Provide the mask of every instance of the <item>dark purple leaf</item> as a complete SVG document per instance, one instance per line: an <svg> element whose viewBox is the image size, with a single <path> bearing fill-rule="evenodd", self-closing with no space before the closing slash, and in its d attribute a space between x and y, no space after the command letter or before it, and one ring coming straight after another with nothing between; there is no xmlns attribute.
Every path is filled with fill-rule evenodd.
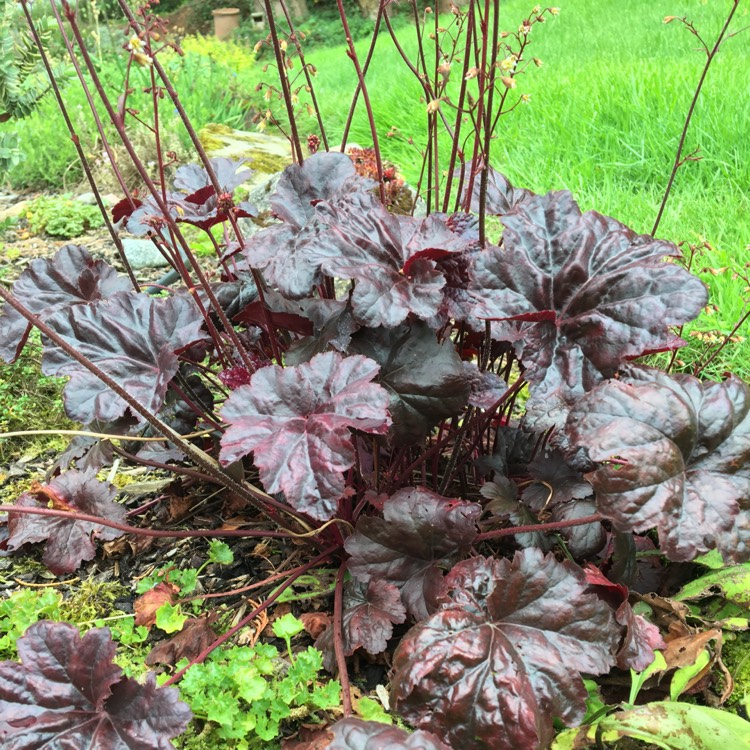
<svg viewBox="0 0 750 750"><path fill-rule="evenodd" d="M370 190L374 183L358 176L349 157L339 153L320 153L307 158L302 165L291 165L284 170L271 201L273 213L285 223L267 228L250 238L242 250L251 267L263 269L265 278L284 295L295 298L305 297L320 278L320 263L311 256L311 248L320 244L330 243L330 229L314 209L320 201L334 203L355 192Z"/></svg>
<svg viewBox="0 0 750 750"><path fill-rule="evenodd" d="M558 533L565 539L569 552L577 559L597 554L604 548L607 540L607 534L601 522L596 522L560 529ZM588 498L555 504L552 508L548 521L553 522L573 520L582 518L596 514L598 510L593 498Z"/></svg>
<svg viewBox="0 0 750 750"><path fill-rule="evenodd" d="M485 507L485 511L499 517L507 519L513 527L532 526L541 523L536 515L523 503L518 498L518 487L513 481L505 477L496 475L495 480L482 485L480 492L489 501ZM544 551L550 551L553 546L553 539L543 531L528 531L514 534L514 539L521 548L537 548Z"/></svg>
<svg viewBox="0 0 750 750"><path fill-rule="evenodd" d="M205 230L228 219L230 210L236 218L249 218L257 215L257 211L252 204L245 202L234 205L231 196L236 187L250 179L252 171L243 167L244 160L234 161L224 157L209 159L222 192L217 196L216 191L206 170L198 164L190 164L178 168L175 175L174 187L183 193L171 193L168 201L178 208L176 219L196 226Z"/></svg>
<svg viewBox="0 0 750 750"><path fill-rule="evenodd" d="M169 740L184 731L191 717L190 709L181 702L176 688L158 688L153 673L149 674L144 684L122 676L122 670L112 662L116 650L108 629L92 629L81 638L78 629L66 623L42 621L31 626L17 644L21 664L8 661L0 663L0 739L7 750L36 750L43 748L102 750L166 750L174 747Z"/></svg>
<svg viewBox="0 0 750 750"><path fill-rule="evenodd" d="M290 165L284 171L277 185L276 192L271 199L272 212L281 220L299 229L309 223L315 214L314 206L320 201L333 202L354 192L364 192L375 186L374 181L358 176L351 160L347 155L333 152L327 153L322 152L305 159L302 165Z"/></svg>
<svg viewBox="0 0 750 750"><path fill-rule="evenodd" d="M156 229L164 227L167 222L165 216L152 196L148 196L144 202L138 202L138 207L130 213L126 214L125 227L128 232L136 237L140 237L154 233ZM178 209L171 197L168 193L167 208L172 218L176 221L179 215Z"/></svg>
<svg viewBox="0 0 750 750"><path fill-rule="evenodd" d="M425 230L426 220L391 215L373 194L367 193L353 193L335 204L325 203L315 207L318 214L329 226L329 233L307 247L310 257L328 276L356 280L351 302L355 319L370 327L382 326L392 328L402 323L411 312L423 320L435 316L441 301L440 289L445 285L445 278L436 268L435 262L424 257L409 262L411 251L451 249L464 243L443 226L436 220ZM408 262L408 274L404 269Z"/></svg>
<svg viewBox="0 0 750 750"><path fill-rule="evenodd" d="M393 632L393 625L403 623L406 619L406 610L401 601L401 594L396 586L385 581L371 579L368 584L353 580L347 582L344 591L344 603L342 636L345 655L350 656L361 647L370 654L375 655L384 652ZM331 672L335 671L336 662L333 644L334 632L333 624L329 626L315 642L315 647L324 653L324 667Z"/></svg>
<svg viewBox="0 0 750 750"><path fill-rule="evenodd" d="M487 167L488 173L487 179L486 214L504 215L513 210L517 204L535 195L530 190L514 188L505 176L495 170L491 167ZM475 177L472 188L470 208L473 212L479 213L481 180L482 176L481 169ZM465 168L465 186L461 203L465 203L466 195L469 185L469 177L472 166L470 161Z"/></svg>
<svg viewBox="0 0 750 750"><path fill-rule="evenodd" d="M190 298L174 296L162 300L144 295L120 294L95 305L81 305L61 310L49 317L47 323L72 346L95 364L153 413L162 407L169 380L176 374L179 362L176 353L190 344L206 337L201 331L203 318L194 302ZM95 420L115 420L126 412L127 404L96 377L59 348L48 346L45 350L42 365L44 374L71 376L64 392L65 408L70 417L87 424Z"/></svg>
<svg viewBox="0 0 750 750"><path fill-rule="evenodd" d="M237 187L250 179L253 173L250 169L244 168L245 160L234 161L225 157L217 157L209 160L221 189L228 193L232 193ZM197 164L193 163L178 168L175 173L175 177L173 182L174 188L187 194L193 194L208 186L212 186L213 195L213 185L205 168Z"/></svg>
<svg viewBox="0 0 750 750"><path fill-rule="evenodd" d="M424 488L400 489L384 504L383 518L368 516L359 518L355 533L346 540L345 549L352 557L348 565L353 577L366 583L375 580L391 583L398 587L409 614L418 621L434 610L438 593L442 582L442 566L449 565L473 542L477 534L476 524L482 511L481 506L476 503L442 497Z"/></svg>
<svg viewBox="0 0 750 750"><path fill-rule="evenodd" d="M333 735L333 741L327 746L326 750L451 750L451 748L430 732L420 730L411 734L400 728L373 721L365 721L352 717L341 720L332 725L329 730Z"/></svg>
<svg viewBox="0 0 750 750"><path fill-rule="evenodd" d="M523 491L523 501L533 510L538 512L572 500L581 500L594 494L591 485L584 479L582 474L568 464L560 450L551 449L538 452L528 465L527 469L532 481Z"/></svg>
<svg viewBox="0 0 750 750"><path fill-rule="evenodd" d="M496 374L489 370L482 372L474 362L463 362L463 370L466 381L470 386L469 404L482 409L489 409L504 395L508 388L508 384Z"/></svg>
<svg viewBox="0 0 750 750"><path fill-rule="evenodd" d="M525 333L526 345L523 351L524 375L533 385L532 395L548 409L550 399L565 406L615 372L625 360L669 345L673 338L667 327L692 320L707 302L705 285L678 265L664 260L665 256L679 257L677 246L636 233L614 220L592 211L583 215L567 191L526 198L502 218L505 229L502 248L492 247L473 257L471 294L477 300L472 315L481 318L535 321Z"/></svg>
<svg viewBox="0 0 750 750"><path fill-rule="evenodd" d="M120 275L103 260L94 260L85 248L73 244L62 247L51 259L37 259L32 261L13 286L13 295L33 313L38 315L44 320L55 311L76 305L108 298L118 292L127 291L132 288L128 278ZM28 335L30 326L25 318L13 308L6 304L0 317L0 356L8 363L15 361Z"/></svg>
<svg viewBox="0 0 750 750"><path fill-rule="evenodd" d="M666 644L661 636L658 628L640 615L636 615L628 601L628 587L613 583L604 576L599 569L592 565L586 565L585 573L590 589L608 603L615 613L615 619L623 629L622 642L616 655L618 668L625 670L632 669L641 673L653 662L655 649L664 649Z"/></svg>
<svg viewBox="0 0 750 750"><path fill-rule="evenodd" d="M422 322L409 326L403 326L393 329L362 330L351 338L350 351L365 355L380 364L380 374L378 380L390 395L390 412L393 422L392 433L396 442L413 443L422 440L427 432L444 419L459 414L466 404L470 393L470 386L465 376L463 365L450 339L438 344L435 332Z"/></svg>
<svg viewBox="0 0 750 750"><path fill-rule="evenodd" d="M46 542L42 561L56 576L77 570L82 561L93 559L96 550L92 538L108 541L121 536L123 532L91 522L82 522L53 517L27 514L15 514L11 511L9 515L9 548L16 550L27 543ZM83 513L98 516L107 520L124 523L126 519L126 509L114 501L117 491L113 485L98 481L93 473L70 470L53 479L46 485L34 485L31 490L22 494L14 504L20 507L45 508L49 507L72 514Z"/></svg>
<svg viewBox="0 0 750 750"><path fill-rule="evenodd" d="M334 351L315 356L309 363L283 369L277 366L264 367L252 376L250 384L233 391L222 410L223 419L231 425L222 436L220 458L223 464L229 464L252 452L266 491L272 493L282 492L293 507L319 520L327 520L333 516L345 488L342 472L354 465L354 453L350 428L378 434L384 433L390 423L387 411L388 396L384 389L372 382L378 371L377 364L361 356L343 357Z"/></svg>
<svg viewBox="0 0 750 750"><path fill-rule="evenodd" d="M750 389L734 376L721 383L703 383L689 376L673 376L648 368L631 368L622 380L605 382L573 406L565 429L571 445L583 447L598 467L588 477L595 490L597 508L621 531L640 531L657 528L661 552L674 561L688 561L711 549L718 548L725 560L740 563L750 560Z"/></svg>
<svg viewBox="0 0 750 750"><path fill-rule="evenodd" d="M587 590L583 572L571 563L561 563L535 549L518 552L512 561L477 557L457 564L444 581L442 607L427 620L418 624L403 638L394 656L392 686L393 707L411 724L435 729L453 746L468 750L513 750L548 746L553 736L553 718L558 717L566 726L578 723L584 718L587 693L579 673L600 674L612 668L619 639L610 608Z"/></svg>

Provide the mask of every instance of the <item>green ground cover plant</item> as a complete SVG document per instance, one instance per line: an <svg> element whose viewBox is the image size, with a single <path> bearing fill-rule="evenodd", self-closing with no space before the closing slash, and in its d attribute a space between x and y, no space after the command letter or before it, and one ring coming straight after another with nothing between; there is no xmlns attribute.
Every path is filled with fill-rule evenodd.
<svg viewBox="0 0 750 750"><path fill-rule="evenodd" d="M340 60L353 68L370 141L349 153L329 148L353 135L307 113L321 94L283 10L257 54L270 55L279 74L262 121L286 133L295 162L280 175L266 216L237 191L253 175L242 161L207 157L161 58L164 27L151 8L119 4L128 24L128 64L145 70L152 109L134 112L127 106L133 77L115 101L100 78L72 8L64 4L57 23L77 40L71 59L82 62L141 187L132 193L118 159L110 160L123 199L103 215L125 273L72 244L30 264L9 290L1 286L0 355L9 364L19 359L32 327L42 334L42 373L69 378L62 394L67 415L83 426L43 482L32 483L7 504L5 554L37 549L44 567L60 579L98 561L98 544L129 562L138 560L137 539L209 541L207 562L161 565L141 579L132 619L109 614L70 624L39 618L14 642L18 658L0 663L0 739L28 747L68 739L98 750L233 741L239 747L294 738L302 747L353 750L370 746L474 750L581 748L629 736L668 748L710 749L713 735L730 747L749 747L748 721L722 709L735 685L720 656L726 631L748 629L741 572L750 562L750 386L734 373L715 380L709 367L732 342L727 334L685 374L685 326L706 312L709 290L691 268L690 249L579 205L570 190L535 191L493 168L503 127L528 104L524 83L536 70L534 40L561 14L557 7L528 8L505 32L498 3L476 1L443 19L416 8L420 33L411 57L391 28L387 34L422 93L409 135L422 160L410 179L423 200L424 216L402 210L400 165L387 162L367 63L353 43L344 6L337 4L347 47ZM122 251L120 229L153 242L170 261L179 280L155 295L142 288ZM173 479L152 500L127 500L109 480L121 465L153 468ZM712 38L687 19L672 19L703 46L705 74L741 33L735 0ZM358 661L375 667L395 722L387 725L371 704L358 719L354 668ZM160 121L173 106L200 161L176 166L162 147ZM673 183L695 164L683 138L669 161L652 232L676 193ZM144 642L141 626L155 643L142 676L117 666L117 632L138 654ZM137 118L153 136L156 163L146 164L127 121ZM216 241L216 261L199 263L187 227ZM253 571L235 588L217 572L238 558ZM27 620L44 617L55 603L26 604ZM210 569L221 591L199 591L200 574ZM92 191L101 196L85 152L77 149ZM241 597L238 609L214 604L225 596ZM247 237L240 219L266 224ZM276 606L290 595L299 618ZM313 610L310 603L328 595L328 611ZM96 125L103 146L113 153L104 125ZM261 635L271 611L274 642ZM77 127L61 103L73 143ZM376 26L390 20L382 4ZM679 130L691 133L691 111Z"/></svg>

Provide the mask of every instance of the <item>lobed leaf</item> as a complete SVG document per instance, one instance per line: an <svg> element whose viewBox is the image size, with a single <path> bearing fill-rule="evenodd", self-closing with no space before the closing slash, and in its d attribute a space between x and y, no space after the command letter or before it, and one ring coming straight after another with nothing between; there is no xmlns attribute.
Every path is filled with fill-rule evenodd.
<svg viewBox="0 0 750 750"><path fill-rule="evenodd" d="M553 718L558 717L568 726L583 720L587 692L579 673L600 674L612 668L618 639L609 607L587 592L583 572L571 563L561 563L535 549L518 552L512 561L478 557L458 563L444 580L441 608L406 634L393 656L392 705L410 723L419 727L429 726L453 746L471 750L511 750L546 746L553 737Z"/></svg>
<svg viewBox="0 0 750 750"><path fill-rule="evenodd" d="M222 437L220 459L225 466L252 452L266 491L273 493L282 492L292 506L318 520L327 520L333 516L345 488L342 472L354 465L354 453L350 428L378 434L386 431L390 422L387 411L388 397L383 388L372 382L379 369L375 363L362 356L343 357L334 351L316 355L311 361L295 367L267 366L254 374L249 385L235 389L223 406L222 417L230 425Z"/></svg>
<svg viewBox="0 0 750 750"><path fill-rule="evenodd" d="M27 543L46 542L42 562L58 576L76 570L83 561L93 559L96 551L93 538L109 541L121 536L124 532L91 522L68 520L64 518L26 514L15 514L11 511L9 515L9 531L8 548L17 550ZM78 513L84 513L120 523L125 523L127 514L125 508L114 501L117 491L114 485L97 480L93 472L70 470L54 478L46 485L36 484L16 500L15 505L21 507L52 508L69 513L73 517Z"/></svg>
<svg viewBox="0 0 750 750"><path fill-rule="evenodd" d="M175 688L158 688L151 672L144 685L122 675L122 670L112 662L116 650L108 629L91 629L82 638L77 629L69 624L44 621L32 625L17 642L21 664L7 661L0 663L0 739L7 750L35 750L42 747L83 748L90 750L167 750L174 747L169 740L184 731L191 717L190 709L180 701Z"/></svg>
<svg viewBox="0 0 750 750"><path fill-rule="evenodd" d="M689 376L673 376L647 368L631 368L621 380L607 381L573 405L565 430L572 445L583 447L598 467L587 477L595 489L597 509L620 531L640 531L657 528L661 551L674 561L687 561L711 549L718 548L725 560L738 563L750 560L750 388L733 375L722 383L703 383Z"/></svg>
<svg viewBox="0 0 750 750"><path fill-rule="evenodd" d="M523 375L534 385L533 395L548 411L550 401L565 406L615 372L624 360L680 344L667 328L690 320L697 316L708 298L704 284L675 263L664 261L665 256L680 257L679 250L673 244L637 234L613 219L591 211L583 214L567 190L542 196L527 196L501 218L505 227L502 248L492 247L474 256L470 292L476 302L472 315L481 318L522 321L533 324L526 330L522 359L526 369Z"/></svg>
<svg viewBox="0 0 750 750"><path fill-rule="evenodd" d="M108 298L116 293L131 290L131 284L126 277L118 275L116 271L103 260L94 260L85 248L72 244L62 247L51 259L37 259L32 261L13 286L12 293L26 308L44 320L54 312L60 309ZM27 339L31 326L24 317L9 305L5 305L0 316L0 357L9 363L15 361Z"/></svg>
<svg viewBox="0 0 750 750"><path fill-rule="evenodd" d="M439 343L435 334L426 324L419 322L412 325L389 329L367 330L353 336L349 350L364 355L377 362L380 367L379 382L390 394L389 410L393 421L392 433L396 442L411 443L420 441L430 429L444 419L459 414L467 403L471 389L463 364L450 340Z"/></svg>
<svg viewBox="0 0 750 750"><path fill-rule="evenodd" d="M177 372L179 361L176 352L205 337L201 330L204 321L197 307L190 298L174 296L164 299L156 299L144 294L120 294L95 305L81 305L60 310L47 319L47 323L72 346L102 370L153 413L158 412L163 403L169 382ZM71 377L64 391L65 409L71 418L87 424L95 420L110 421L122 416L128 408L126 402L114 393L92 373L70 357L60 347L46 346L41 367L45 374Z"/></svg>
<svg viewBox="0 0 750 750"><path fill-rule="evenodd" d="M482 511L478 503L446 498L421 487L399 490L383 504L383 518L368 515L359 519L355 532L345 541L345 549L352 557L347 566L354 577L365 583L375 580L393 584L401 590L401 598L409 614L419 621L434 611L442 582L441 566L455 559L459 553L469 547L477 535L476 523Z"/></svg>
<svg viewBox="0 0 750 750"><path fill-rule="evenodd" d="M361 647L370 654L375 655L384 652L393 633L393 625L403 623L406 619L406 610L402 604L400 592L396 586L382 580L371 579L368 584L353 580L347 582L344 591L343 625L342 634L345 655L350 656ZM334 673L336 664L333 645L334 631L333 625L329 625L316 641L314 646L324 653L324 667Z"/></svg>
<svg viewBox="0 0 750 750"><path fill-rule="evenodd" d="M375 721L364 721L356 718L351 717L341 720L329 727L328 732L332 734L333 738L330 744L325 745L326 750L450 750L449 746L444 743L436 736L430 732L420 730L410 734L400 728L391 726Z"/></svg>

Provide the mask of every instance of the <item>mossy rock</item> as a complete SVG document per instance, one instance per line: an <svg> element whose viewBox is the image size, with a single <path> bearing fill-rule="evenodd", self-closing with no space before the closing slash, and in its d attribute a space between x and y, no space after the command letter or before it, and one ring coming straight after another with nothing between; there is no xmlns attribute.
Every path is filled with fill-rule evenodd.
<svg viewBox="0 0 750 750"><path fill-rule="evenodd" d="M265 133L236 130L224 125L211 123L199 131L200 142L210 157L224 157L237 160L245 159L248 167L259 173L266 175L279 172L292 163L290 144L286 139Z"/></svg>

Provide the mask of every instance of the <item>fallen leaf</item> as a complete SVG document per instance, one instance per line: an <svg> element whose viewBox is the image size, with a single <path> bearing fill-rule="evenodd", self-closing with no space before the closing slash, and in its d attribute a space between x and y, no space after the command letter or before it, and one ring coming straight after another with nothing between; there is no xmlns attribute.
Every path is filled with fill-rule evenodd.
<svg viewBox="0 0 750 750"><path fill-rule="evenodd" d="M174 604L176 600L176 594L180 591L176 585L166 582L161 582L142 595L136 598L134 603L135 615L135 626L141 625L149 628L155 624L156 618L156 611L165 604Z"/></svg>
<svg viewBox="0 0 750 750"><path fill-rule="evenodd" d="M150 651L145 660L146 665L163 664L173 666L182 658L193 659L215 641L217 637L211 627L211 623L216 619L216 614L205 617L188 619L182 630L173 637L159 643Z"/></svg>

